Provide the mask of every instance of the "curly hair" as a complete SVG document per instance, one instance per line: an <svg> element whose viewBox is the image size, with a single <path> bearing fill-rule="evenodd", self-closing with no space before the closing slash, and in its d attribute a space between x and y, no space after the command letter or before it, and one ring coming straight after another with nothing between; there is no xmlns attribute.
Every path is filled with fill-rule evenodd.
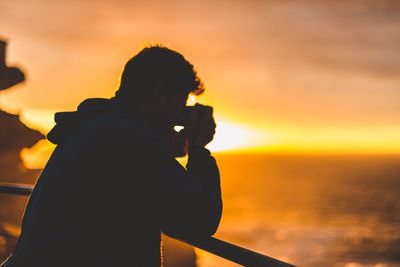
<svg viewBox="0 0 400 267"><path fill-rule="evenodd" d="M187 61L181 54L168 48L158 45L153 45L145 48L127 62L123 71L120 82L120 86L116 93L116 97L121 97L129 99L141 99L151 94L156 85L160 83L165 84L169 94L184 90L188 93L192 92L197 95L201 94L205 89L203 83L198 76L192 64Z"/></svg>

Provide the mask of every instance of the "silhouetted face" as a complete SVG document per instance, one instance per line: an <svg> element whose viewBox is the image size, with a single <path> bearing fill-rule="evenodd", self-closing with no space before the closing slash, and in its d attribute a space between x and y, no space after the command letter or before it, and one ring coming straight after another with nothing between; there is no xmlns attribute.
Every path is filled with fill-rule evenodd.
<svg viewBox="0 0 400 267"><path fill-rule="evenodd" d="M189 93L183 91L175 94L167 95L164 110L164 117L166 124L167 127L171 129L172 128L176 125L176 123L181 116L181 115L185 108Z"/></svg>

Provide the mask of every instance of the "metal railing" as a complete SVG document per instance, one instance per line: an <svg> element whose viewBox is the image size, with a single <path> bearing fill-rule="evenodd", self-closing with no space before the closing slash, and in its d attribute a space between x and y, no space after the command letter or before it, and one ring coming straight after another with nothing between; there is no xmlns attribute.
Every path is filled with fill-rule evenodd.
<svg viewBox="0 0 400 267"><path fill-rule="evenodd" d="M295 267L295 266L273 258L233 244L224 241L213 237L209 237L199 240L191 240L173 237L172 237L185 243L226 259L228 260L244 266L259 267ZM26 196L30 195L33 189L33 185L23 184L0 183L0 193Z"/></svg>

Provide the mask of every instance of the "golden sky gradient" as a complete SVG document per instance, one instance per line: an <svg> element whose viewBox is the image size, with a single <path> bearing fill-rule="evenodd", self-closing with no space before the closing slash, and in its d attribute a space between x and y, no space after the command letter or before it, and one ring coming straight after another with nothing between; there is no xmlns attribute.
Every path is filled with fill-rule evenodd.
<svg viewBox="0 0 400 267"><path fill-rule="evenodd" d="M45 132L52 126L52 117L55 111L72 110L84 99L90 97L111 97L118 85L118 78L125 62L147 43L161 43L179 51L194 64L208 89L198 100L214 106L218 124L217 135L210 147L216 150L244 149L270 152L309 153L400 153L400 5L398 1L307 1L265 1L249 0L195 1L166 1L90 0L86 1L70 0L61 1L43 0L1 0L0 5L0 35L9 39L8 54L9 65L19 65L26 71L27 82L0 95L0 107L11 112L21 112L23 121Z"/></svg>

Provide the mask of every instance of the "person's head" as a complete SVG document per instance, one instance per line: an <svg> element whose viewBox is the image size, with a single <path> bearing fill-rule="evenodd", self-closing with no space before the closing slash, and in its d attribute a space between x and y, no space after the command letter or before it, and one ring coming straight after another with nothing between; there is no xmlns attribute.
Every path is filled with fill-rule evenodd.
<svg viewBox="0 0 400 267"><path fill-rule="evenodd" d="M188 95L191 93L198 95L204 91L204 86L193 67L182 55L177 52L162 46L156 45L145 48L127 62L125 66L121 77L120 86L116 93L116 97L121 99L133 109L144 113L159 122L171 126L179 114L184 108Z"/></svg>

